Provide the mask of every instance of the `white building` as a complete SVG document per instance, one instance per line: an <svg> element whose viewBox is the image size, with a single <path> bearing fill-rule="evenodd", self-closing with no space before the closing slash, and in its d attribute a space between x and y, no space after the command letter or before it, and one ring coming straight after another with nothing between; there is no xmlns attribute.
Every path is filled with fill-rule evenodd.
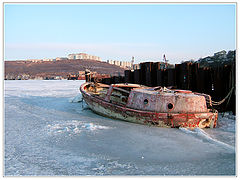
<svg viewBox="0 0 240 180"><path fill-rule="evenodd" d="M56 61L56 59L50 58L44 58L43 61Z"/></svg>
<svg viewBox="0 0 240 180"><path fill-rule="evenodd" d="M130 62L126 62L126 67L132 67L132 63Z"/></svg>
<svg viewBox="0 0 240 180"><path fill-rule="evenodd" d="M107 60L107 63L112 64L114 64L113 60Z"/></svg>
<svg viewBox="0 0 240 180"><path fill-rule="evenodd" d="M70 54L68 55L68 59L81 59L86 60L87 59L92 60L101 61L101 58L97 56L89 55L85 53L78 53L76 54Z"/></svg>
<svg viewBox="0 0 240 180"><path fill-rule="evenodd" d="M68 60L68 58L64 57L58 57L57 56L56 61L63 60Z"/></svg>
<svg viewBox="0 0 240 180"><path fill-rule="evenodd" d="M107 60L107 63L117 65L115 66L119 66L123 68L128 68L132 67L132 63L130 62L125 61L111 60Z"/></svg>
<svg viewBox="0 0 240 180"><path fill-rule="evenodd" d="M75 57L75 59L85 59L82 57L84 56L80 54L76 54Z"/></svg>
<svg viewBox="0 0 240 180"><path fill-rule="evenodd" d="M75 59L75 54L69 54L68 57L68 59Z"/></svg>
<svg viewBox="0 0 240 180"><path fill-rule="evenodd" d="M28 61L35 62L40 62L44 60L40 59L28 59Z"/></svg>
<svg viewBox="0 0 240 180"><path fill-rule="evenodd" d="M114 65L119 66L120 66L120 61L116 60L114 60Z"/></svg>

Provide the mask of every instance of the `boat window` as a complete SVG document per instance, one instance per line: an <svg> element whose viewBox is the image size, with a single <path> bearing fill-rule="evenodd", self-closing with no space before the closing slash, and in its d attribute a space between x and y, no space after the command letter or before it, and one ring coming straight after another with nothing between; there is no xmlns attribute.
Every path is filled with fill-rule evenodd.
<svg viewBox="0 0 240 180"><path fill-rule="evenodd" d="M145 99L144 102L145 105L148 104L148 99Z"/></svg>
<svg viewBox="0 0 240 180"><path fill-rule="evenodd" d="M173 108L173 104L171 103L168 104L168 109L172 109Z"/></svg>

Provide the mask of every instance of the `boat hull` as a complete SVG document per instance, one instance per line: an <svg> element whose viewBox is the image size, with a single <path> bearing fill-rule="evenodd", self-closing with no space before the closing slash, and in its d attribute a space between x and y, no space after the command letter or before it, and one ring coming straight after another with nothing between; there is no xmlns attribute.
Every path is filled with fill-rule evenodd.
<svg viewBox="0 0 240 180"><path fill-rule="evenodd" d="M100 115L121 120L139 124L152 125L162 127L183 127L194 128L198 127L203 128L208 127L212 128L216 127L218 115L217 111L212 112L200 113L173 113L169 112L169 113L154 112L138 110L133 109L122 106L105 101L105 100L91 95L85 91L82 84L80 88L83 98L90 108L91 110Z"/></svg>

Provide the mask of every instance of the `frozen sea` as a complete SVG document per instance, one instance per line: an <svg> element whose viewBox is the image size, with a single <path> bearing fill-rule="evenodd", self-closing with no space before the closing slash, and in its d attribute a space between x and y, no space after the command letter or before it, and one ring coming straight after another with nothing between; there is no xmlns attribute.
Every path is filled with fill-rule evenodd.
<svg viewBox="0 0 240 180"><path fill-rule="evenodd" d="M29 80L25 81L4 81L5 112L4 129L4 176L83 176L90 175L94 176L109 175L205 175L235 175L235 117L229 113L225 113L223 117L220 114L218 127L214 129L197 129L193 130L168 128L160 128L135 124L108 118L97 115L87 108L86 104L79 102L81 95L79 91L79 87L84 81L51 80L47 81L41 80Z"/></svg>

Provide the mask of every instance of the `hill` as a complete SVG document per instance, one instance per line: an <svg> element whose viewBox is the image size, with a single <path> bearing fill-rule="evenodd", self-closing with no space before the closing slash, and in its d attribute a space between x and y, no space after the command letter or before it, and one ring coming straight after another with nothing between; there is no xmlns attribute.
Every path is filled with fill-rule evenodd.
<svg viewBox="0 0 240 180"><path fill-rule="evenodd" d="M84 71L85 69L89 69L90 71L94 71L100 74L121 75L125 74L124 73L124 69L118 66L109 64L105 62L101 62L92 60L62 60L58 61L43 61L39 62L23 61L5 61L5 78L8 77L27 76L30 78L38 77L57 76L61 76L65 78L70 74L76 74L80 71Z"/></svg>

